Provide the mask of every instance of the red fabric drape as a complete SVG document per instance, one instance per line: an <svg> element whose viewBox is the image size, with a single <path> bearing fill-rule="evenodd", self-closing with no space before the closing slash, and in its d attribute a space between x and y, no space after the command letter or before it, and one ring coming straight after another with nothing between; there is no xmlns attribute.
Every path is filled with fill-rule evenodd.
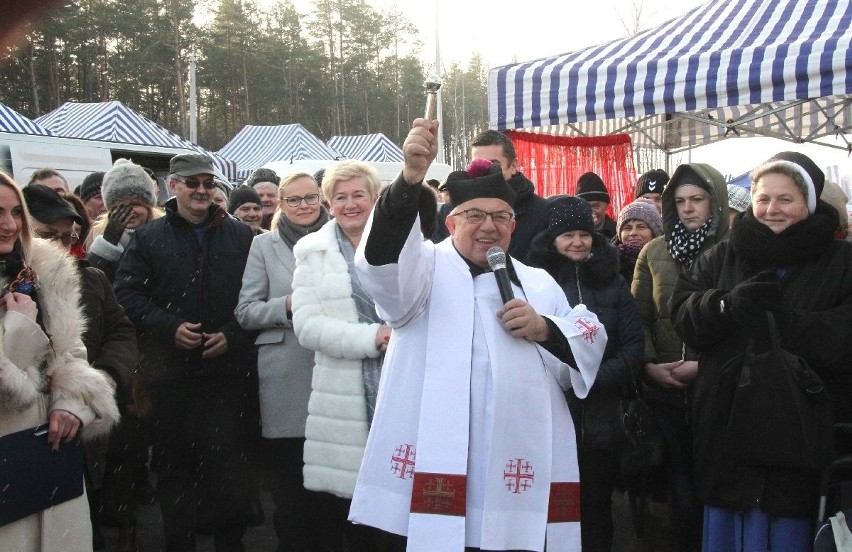
<svg viewBox="0 0 852 552"><path fill-rule="evenodd" d="M506 135L512 140L518 157L519 168L536 186L538 194L544 197L561 194L573 195L576 191L577 180L583 174L590 171L599 175L607 186L611 200L609 214L614 219L624 205L632 201L636 178L632 145L629 135L621 134L598 137L566 137L507 130Z"/></svg>

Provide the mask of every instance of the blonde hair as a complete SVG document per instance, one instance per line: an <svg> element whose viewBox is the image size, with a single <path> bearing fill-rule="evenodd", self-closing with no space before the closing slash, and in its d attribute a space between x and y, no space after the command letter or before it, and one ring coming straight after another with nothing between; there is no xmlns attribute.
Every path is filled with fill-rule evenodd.
<svg viewBox="0 0 852 552"><path fill-rule="evenodd" d="M365 177L367 188L372 197L376 197L381 187L381 183L379 175L374 166L365 162L354 160L347 160L332 164L326 171L322 183L321 188L325 198L331 201L335 188L338 183L358 177Z"/></svg>
<svg viewBox="0 0 852 552"><path fill-rule="evenodd" d="M102 236L109 221L110 212L105 212L93 222L90 232L84 244L84 248L88 250L97 236ZM147 220L142 224L146 224L162 217L166 214L161 207L155 206L153 207L146 204L142 204L148 211L148 215ZM119 201L117 205L121 205L123 202Z"/></svg>
<svg viewBox="0 0 852 552"><path fill-rule="evenodd" d="M22 255L27 260L32 238L32 228L31 217L24 197L20 188L12 177L4 172L0 171L0 185L3 185L13 190L22 209L20 239L22 246Z"/></svg>
<svg viewBox="0 0 852 552"><path fill-rule="evenodd" d="M321 195L322 195L321 191L313 176L305 172L296 172L283 177L278 187L278 193L279 205L272 218L270 224L270 230L274 230L276 229L282 213L286 188L295 181L304 178L308 178L317 185Z"/></svg>

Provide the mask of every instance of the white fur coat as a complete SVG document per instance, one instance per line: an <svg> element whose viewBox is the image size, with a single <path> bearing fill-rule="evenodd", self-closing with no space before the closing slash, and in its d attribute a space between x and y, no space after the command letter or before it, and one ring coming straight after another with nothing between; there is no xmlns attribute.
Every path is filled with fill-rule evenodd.
<svg viewBox="0 0 852 552"><path fill-rule="evenodd" d="M315 351L315 361L305 434L306 440L304 452L304 485L311 490L329 492L344 498L352 497L366 442L368 429L362 367L362 358L380 356L374 341L380 325L360 323L354 301L347 263L339 249L336 234L336 222L332 219L319 230L300 239L294 249L297 264L294 275L292 300L294 329L302 346Z"/></svg>
<svg viewBox="0 0 852 552"><path fill-rule="evenodd" d="M70 411L83 422L83 439L89 439L107 433L120 417L108 376L90 366L86 359L86 350L80 338L85 323L80 305L79 277L72 257L51 243L40 239L34 239L26 261L37 273L40 282L39 307L47 334L31 319L18 313L0 310L0 436L46 423L49 412L57 409ZM0 541L4 549L25 551L56 550L82 550L91 548L91 529L85 495L0 528ZM0 284L6 284L10 278L4 278Z"/></svg>

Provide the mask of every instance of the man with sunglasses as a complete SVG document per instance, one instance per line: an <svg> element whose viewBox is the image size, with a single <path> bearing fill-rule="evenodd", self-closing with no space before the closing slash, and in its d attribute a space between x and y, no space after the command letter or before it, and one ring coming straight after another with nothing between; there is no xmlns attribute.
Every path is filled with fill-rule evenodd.
<svg viewBox="0 0 852 552"><path fill-rule="evenodd" d="M607 337L596 316L581 305L571 308L560 286L546 273L504 255L502 268L514 298L507 297L492 273L490 248L507 249L516 225L514 205L517 195L496 163L481 176L463 171L453 172L446 181L453 207L445 221L451 237L438 244L420 240L417 205L423 179L437 151L437 122L417 119L403 146L405 160L402 175L381 194L354 259L363 288L373 297L379 316L394 328L384 363L379 397L350 511L350 520L406 537L409 550L460 552L467 550L529 550L580 551L579 477L573 423L562 392L570 386L583 398L594 382Z"/></svg>
<svg viewBox="0 0 852 552"><path fill-rule="evenodd" d="M196 514L210 513L216 550L243 550L241 540L248 523L250 478L246 455L258 437L256 355L253 345L254 333L243 330L233 315L253 234L252 230L212 202L215 176L211 157L193 152L172 157L167 185L174 196L165 203L166 215L137 229L122 256L115 280L116 294L139 331L140 349L145 352L141 370L153 400L152 425L156 455L157 487L168 551L194 550Z"/></svg>

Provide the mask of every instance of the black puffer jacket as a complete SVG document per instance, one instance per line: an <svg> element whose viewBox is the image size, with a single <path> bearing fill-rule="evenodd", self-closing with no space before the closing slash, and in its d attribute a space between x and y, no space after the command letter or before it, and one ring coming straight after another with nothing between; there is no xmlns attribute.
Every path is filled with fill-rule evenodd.
<svg viewBox="0 0 852 552"><path fill-rule="evenodd" d="M174 197L166 205L166 215L137 229L120 261L115 280L116 295L139 333L139 343L143 356L143 376L149 381L186 375L235 375L243 373L254 360L253 339L256 333L243 330L234 316L245 266L253 235L251 228L228 215L215 204L210 207L206 223L200 226L193 225L179 215ZM224 332L229 347L225 354L211 359L201 359L202 347L187 351L176 348L173 338L179 326L185 321L202 324L201 331L207 333ZM204 233L199 241L196 237L196 231Z"/></svg>
<svg viewBox="0 0 852 552"><path fill-rule="evenodd" d="M722 399L726 380L722 377L722 366L746 348L750 329L742 327L720 308L720 303L737 284L763 270L775 270L781 274L781 307L791 315L789 321L782 325L782 347L801 357L821 376L833 401L838 421L852 421L852 275L852 244L832 238L837 219L837 211L820 201L814 214L776 235L753 217L750 209L738 216L728 241L719 244L696 261L692 274L681 274L670 303L673 323L687 344L699 353L699 370L694 385L693 419L695 468L699 495L706 504L740 510L756 506L772 516L803 517L813 515L818 497L819 471L815 469L765 468L739 465L728 456L725 436L729 414Z"/></svg>
<svg viewBox="0 0 852 552"><path fill-rule="evenodd" d="M623 433L617 415L617 407L627 388L628 380L627 367L621 357L636 371L641 367L644 356L644 334L635 303L628 284L618 272L619 264L618 251L600 234L595 233L590 257L586 262L577 263L557 252L546 232L542 232L533 241L529 256L529 264L543 268L550 273L563 289L570 305L582 303L595 314L606 329L608 341L596 380L586 399L581 401L569 390L568 399L575 421L581 420L582 438L586 445L613 450L621 443Z"/></svg>

